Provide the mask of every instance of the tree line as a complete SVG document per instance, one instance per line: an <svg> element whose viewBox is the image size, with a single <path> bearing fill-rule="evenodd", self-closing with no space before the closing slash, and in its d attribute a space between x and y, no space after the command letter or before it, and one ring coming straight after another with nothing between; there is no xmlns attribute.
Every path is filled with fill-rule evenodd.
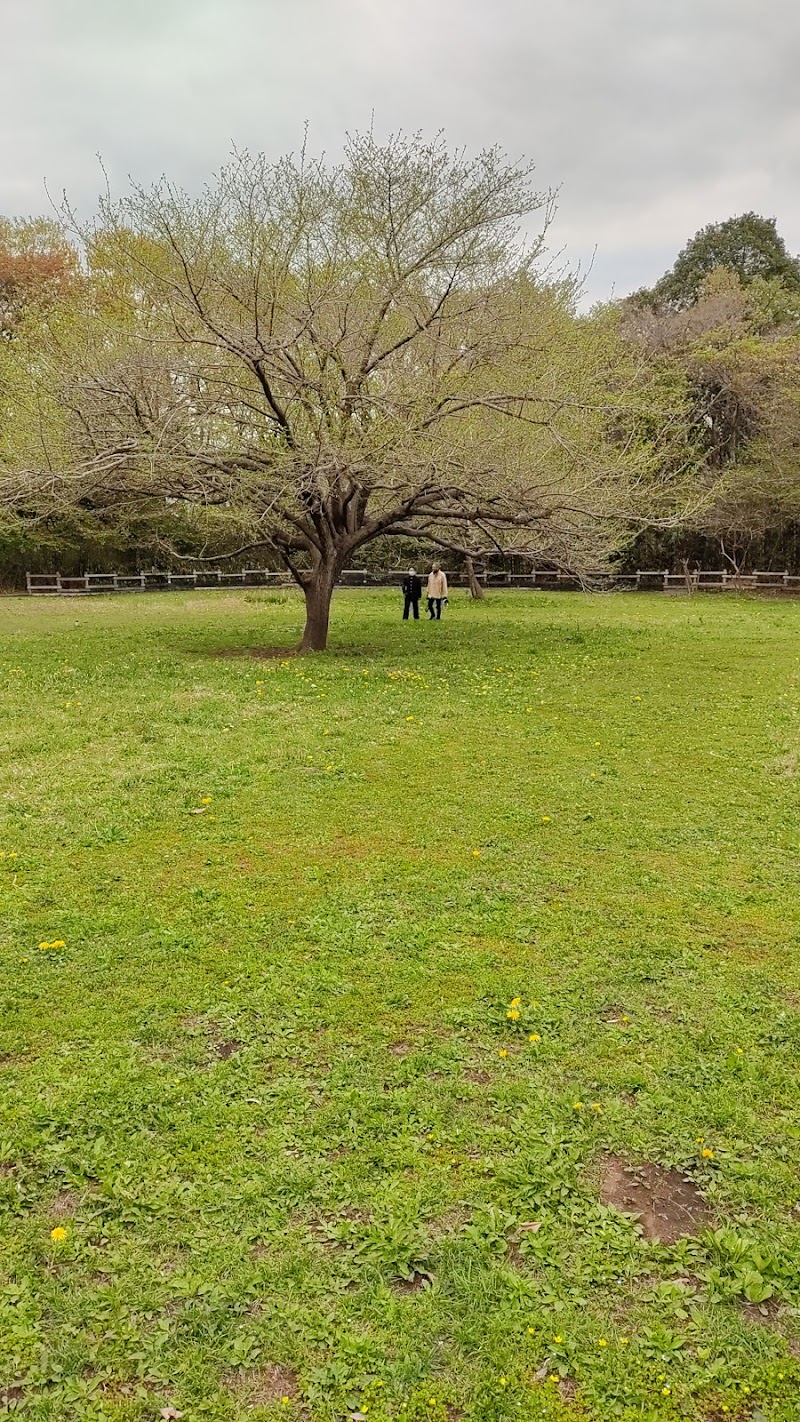
<svg viewBox="0 0 800 1422"><path fill-rule="evenodd" d="M306 596L305 650L325 647L333 588L344 567L428 553L472 564L509 559L590 574L610 564L723 560L740 567L750 555L794 561L797 485L800 270L770 221L750 214L699 232L654 289L580 313L580 281L560 268L547 247L554 197L535 188L532 169L491 148L472 159L437 140L399 135L382 144L370 133L351 137L337 165L302 152L277 160L239 152L198 197L165 181L101 200L94 224L82 230L73 220L0 223L0 559L8 582L27 567L186 565L225 560L285 567Z"/></svg>

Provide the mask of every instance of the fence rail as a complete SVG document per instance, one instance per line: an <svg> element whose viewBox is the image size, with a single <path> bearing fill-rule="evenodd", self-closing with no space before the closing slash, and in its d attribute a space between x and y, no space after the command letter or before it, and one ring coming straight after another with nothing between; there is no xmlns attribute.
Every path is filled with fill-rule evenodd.
<svg viewBox="0 0 800 1422"><path fill-rule="evenodd" d="M787 594L800 594L800 576L788 572L758 571L742 574L722 569L674 573L667 570L639 570L627 574L599 572L582 580L572 574L551 570L533 570L524 574L489 570L478 575L481 585L488 588L512 587L545 590L580 589L650 591L683 594L698 591L764 591ZM105 593L243 587L286 587L295 585L286 573L262 569L248 569L236 572L209 569L183 573L152 571L132 574L87 572L77 575L26 573L26 591L32 595L82 596ZM340 586L363 587L397 586L403 571L344 570L340 578ZM453 586L466 586L466 575L457 571L448 576Z"/></svg>

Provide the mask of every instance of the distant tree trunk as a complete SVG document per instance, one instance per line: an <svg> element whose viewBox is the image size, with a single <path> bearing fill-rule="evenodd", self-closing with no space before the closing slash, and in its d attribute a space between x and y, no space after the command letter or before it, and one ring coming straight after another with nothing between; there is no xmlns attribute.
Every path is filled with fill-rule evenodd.
<svg viewBox="0 0 800 1422"><path fill-rule="evenodd" d="M325 650L327 645L331 602L338 573L337 566L322 562L302 583L306 607L306 621L303 634L298 649L301 653Z"/></svg>
<svg viewBox="0 0 800 1422"><path fill-rule="evenodd" d="M465 568L470 592L473 599L482 599L485 595L484 589L481 585L476 575L473 560L470 556L465 556Z"/></svg>

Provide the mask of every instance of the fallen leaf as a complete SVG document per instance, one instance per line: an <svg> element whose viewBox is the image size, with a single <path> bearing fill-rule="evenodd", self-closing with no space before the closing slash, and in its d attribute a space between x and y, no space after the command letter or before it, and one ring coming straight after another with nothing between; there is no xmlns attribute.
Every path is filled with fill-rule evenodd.
<svg viewBox="0 0 800 1422"><path fill-rule="evenodd" d="M518 1226L519 1232L525 1232L536 1233L541 1227L542 1222L540 1221L523 1222Z"/></svg>
<svg viewBox="0 0 800 1422"><path fill-rule="evenodd" d="M547 1378L550 1368L550 1359L546 1358L541 1366L534 1375L537 1382L544 1382Z"/></svg>
<svg viewBox="0 0 800 1422"><path fill-rule="evenodd" d="M206 807L199 807L201 808L196 808L189 811L189 813L196 815L202 814L206 812Z"/></svg>
<svg viewBox="0 0 800 1422"><path fill-rule="evenodd" d="M180 1419L184 1417L183 1411L178 1410L170 1406L161 1409L160 1416L166 1422L174 1422L174 1419Z"/></svg>

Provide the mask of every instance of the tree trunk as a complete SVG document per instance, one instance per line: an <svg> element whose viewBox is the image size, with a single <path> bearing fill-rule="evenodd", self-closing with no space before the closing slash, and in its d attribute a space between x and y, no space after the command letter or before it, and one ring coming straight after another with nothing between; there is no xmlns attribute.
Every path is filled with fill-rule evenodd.
<svg viewBox="0 0 800 1422"><path fill-rule="evenodd" d="M298 652L324 651L327 645L331 601L336 579L336 571L323 565L310 575L303 585L306 607L306 622L302 638L298 648Z"/></svg>
<svg viewBox="0 0 800 1422"><path fill-rule="evenodd" d="M484 589L481 585L476 575L472 558L468 555L465 559L465 568L470 592L473 599L482 599L485 595Z"/></svg>

